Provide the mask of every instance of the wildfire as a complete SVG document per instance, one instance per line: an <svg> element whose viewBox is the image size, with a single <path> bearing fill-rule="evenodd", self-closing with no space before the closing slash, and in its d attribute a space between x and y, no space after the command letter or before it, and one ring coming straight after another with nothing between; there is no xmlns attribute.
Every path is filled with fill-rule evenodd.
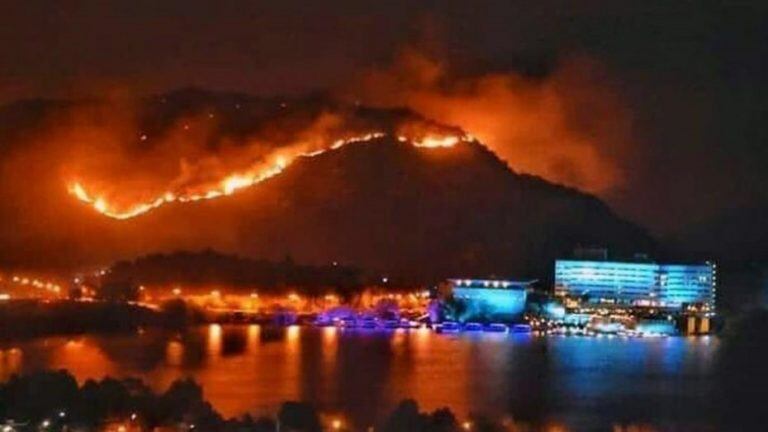
<svg viewBox="0 0 768 432"><path fill-rule="evenodd" d="M91 192L79 181L73 181L68 186L68 192L80 201L89 205L95 210L103 215L114 219L123 220L133 218L170 203L178 202L182 203L213 199L234 194L235 192L248 188L280 174L297 159L314 157L330 151L337 150L349 144L369 142L387 136L382 132L371 132L366 134L349 138L336 140L328 148L290 155L278 155L272 162L255 166L243 171L233 173L214 183L202 191L193 192L167 191L152 199L127 206L120 206L109 202L105 197L97 195ZM423 148L450 148L461 142L474 141L473 137L466 135L427 136L412 138L401 135L396 138L401 142L410 142L413 146Z"/></svg>
<svg viewBox="0 0 768 432"><path fill-rule="evenodd" d="M419 141L414 141L413 145L417 147L432 148L443 148L452 147L462 140L462 138L455 136L448 136L444 137L427 137ZM398 140L404 142L409 140L405 137L400 136Z"/></svg>

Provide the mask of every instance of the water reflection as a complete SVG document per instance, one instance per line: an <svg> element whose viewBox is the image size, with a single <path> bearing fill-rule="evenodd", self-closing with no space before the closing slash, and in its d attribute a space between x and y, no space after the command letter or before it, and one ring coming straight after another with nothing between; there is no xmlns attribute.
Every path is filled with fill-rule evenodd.
<svg viewBox="0 0 768 432"><path fill-rule="evenodd" d="M220 358L222 350L222 328L220 324L211 324L208 326L207 349L207 357L209 361L213 364Z"/></svg>
<svg viewBox="0 0 768 432"><path fill-rule="evenodd" d="M184 346L180 341L172 340L168 342L166 350L166 363L171 366L180 367L183 363L184 350Z"/></svg>
<svg viewBox="0 0 768 432"><path fill-rule="evenodd" d="M18 348L12 347L10 348L0 350L0 380L4 381L14 374L21 372L22 360L22 351Z"/></svg>
<svg viewBox="0 0 768 432"><path fill-rule="evenodd" d="M336 395L338 390L337 384L336 373L337 367L336 363L338 344L338 333L341 331L335 327L327 327L322 329L322 366L319 372L320 387L319 392L329 395ZM335 398L331 401L334 403L337 401Z"/></svg>
<svg viewBox="0 0 768 432"><path fill-rule="evenodd" d="M258 348L260 337L260 326L253 324L247 326L247 352L250 354L255 354Z"/></svg>
<svg viewBox="0 0 768 432"><path fill-rule="evenodd" d="M71 373L77 377L84 376L99 378L114 374L116 370L111 359L106 354L99 344L92 339L87 337L76 339L71 339L62 344L58 344L54 349L50 359L50 369L68 369Z"/></svg>
<svg viewBox="0 0 768 432"><path fill-rule="evenodd" d="M710 395L718 394L713 377L720 340L696 338L643 339L543 338L524 335L482 334L437 335L426 329L380 332L348 329L209 325L181 333L152 331L134 335L40 339L0 348L0 378L5 379L13 373L44 368L67 368L81 380L108 375L141 377L160 391L176 379L191 376L203 384L206 397L225 415L272 413L284 400L310 400L326 411L344 413L353 424L371 424L371 420L387 413L403 398L415 398L425 411L449 406L461 419L472 413L508 418L510 422L534 425L541 430L651 430L642 425L681 422L686 425L706 424Z"/></svg>

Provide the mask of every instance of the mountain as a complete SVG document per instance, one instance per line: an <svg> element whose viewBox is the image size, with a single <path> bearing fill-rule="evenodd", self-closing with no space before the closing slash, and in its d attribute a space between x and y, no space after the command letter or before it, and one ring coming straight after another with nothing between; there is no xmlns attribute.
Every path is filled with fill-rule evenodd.
<svg viewBox="0 0 768 432"><path fill-rule="evenodd" d="M479 276L532 277L549 274L554 258L568 255L578 245L602 245L619 255L652 251L655 245L644 230L619 218L600 200L590 195L549 183L542 179L513 172L490 151L478 143L462 143L450 149L423 149L387 137L371 142L352 146L293 164L281 175L230 198L162 208L141 222L161 224L180 219L234 221L241 243L238 250L249 255L275 257L288 253L303 262L340 262L378 271L417 278L437 278L449 276Z"/></svg>
<svg viewBox="0 0 768 432"><path fill-rule="evenodd" d="M1 180L0 189L14 192L0 204L0 218L7 228L0 231L0 262L31 266L79 267L156 252L212 248L228 253L277 260L289 255L301 263L320 264L335 262L387 275L431 280L451 276L547 277L555 258L568 255L576 246L605 246L616 256L655 252L655 242L643 229L619 217L597 197L516 172L478 141L463 141L450 148L421 148L399 141L389 134L372 141L350 145L310 158L299 158L277 176L227 197L190 203L172 203L132 219L119 221L106 218L66 194L60 178L43 179L29 174L24 180L24 194L17 193L20 176L9 170ZM288 102L189 90L146 99L140 111L141 130L155 137L183 117L201 111L219 119L205 144L215 156L233 145L210 144L212 137L227 136L227 144L242 137L268 133L270 137L290 137L295 131L317 123L318 117L331 112L336 120L332 128L392 130L393 125L408 121L439 125L403 110L388 110L342 105L317 98ZM140 142L130 153L136 162L124 169L126 176L139 171L153 172L140 157L146 143ZM46 158L27 158L20 162L44 160L47 165L34 169L54 173L61 169ZM2 117L14 118L6 107ZM187 155L177 153L175 163ZM17 172L26 174L31 170L18 168ZM8 132L4 136L27 136ZM36 124L25 118L24 125Z"/></svg>

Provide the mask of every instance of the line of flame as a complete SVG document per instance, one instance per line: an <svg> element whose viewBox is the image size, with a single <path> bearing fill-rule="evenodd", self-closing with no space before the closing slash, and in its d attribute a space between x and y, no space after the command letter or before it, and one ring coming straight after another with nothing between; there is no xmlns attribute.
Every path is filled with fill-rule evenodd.
<svg viewBox="0 0 768 432"><path fill-rule="evenodd" d="M114 209L105 198L93 195L78 181L71 182L68 186L69 193L98 212L113 219L124 220L136 217L169 203L178 202L191 202L212 199L229 195L262 182L281 173L298 158L311 158L330 151L337 150L349 144L368 142L386 136L384 132L372 132L367 134L350 138L337 140L328 148L299 154L289 159L284 156L277 157L273 165L260 169L254 168L238 173L231 174L220 181L212 189L200 194L182 195L169 191L151 200L142 203L136 204L125 210ZM412 140L404 136L397 136L399 142L410 142L414 147L429 148L449 148L460 142L475 140L469 135L462 136L426 137L416 140Z"/></svg>

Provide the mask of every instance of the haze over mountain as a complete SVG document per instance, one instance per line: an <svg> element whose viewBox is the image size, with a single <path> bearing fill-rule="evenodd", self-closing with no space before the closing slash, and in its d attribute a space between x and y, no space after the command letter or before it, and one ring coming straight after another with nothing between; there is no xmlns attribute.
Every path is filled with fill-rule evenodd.
<svg viewBox="0 0 768 432"><path fill-rule="evenodd" d="M455 130L402 110L380 110L334 104L318 98L307 101L258 100L244 96L188 91L151 98L139 109L140 132L132 131L131 143L115 153L96 139L110 136L87 127L88 134L50 133L62 124L61 106L71 111L71 104L39 102L6 107L2 115L20 126L2 131L3 142L1 189L10 192L3 202L0 262L6 266L44 268L74 268L161 251L210 248L246 256L280 259L289 254L298 262L319 263L338 262L388 274L425 278L453 275L522 277L537 276L548 270L553 260L580 245L604 245L618 255L653 251L656 245L644 230L624 220L596 197L514 171L479 142L468 140L447 148L421 148L397 140L392 134L295 161L280 174L229 196L200 202L172 203L123 222L105 217L67 194L62 175L82 166L96 167L79 173L112 174L99 183L126 194L137 194L138 184L153 188L189 154L206 152L205 164L187 160L181 163L186 179L208 176L263 151L253 137L271 136L270 142L296 142L296 137L322 128L323 140L339 131L391 130L406 123L429 129ZM219 120L202 135L194 137L195 147L173 147L167 140L155 145L143 135L168 137L180 123L204 113ZM89 136L79 152L68 152L78 141L60 137ZM99 109L95 124L112 125L115 121ZM329 127L324 122L329 116L335 119Z"/></svg>

